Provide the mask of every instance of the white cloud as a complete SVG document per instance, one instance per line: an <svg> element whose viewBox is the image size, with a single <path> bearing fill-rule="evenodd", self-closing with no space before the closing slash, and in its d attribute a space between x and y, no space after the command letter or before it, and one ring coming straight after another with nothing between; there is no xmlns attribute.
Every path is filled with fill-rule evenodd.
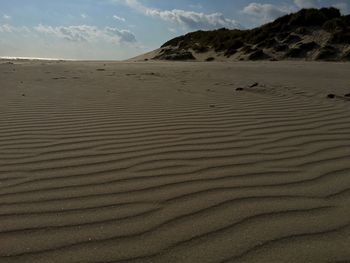
<svg viewBox="0 0 350 263"><path fill-rule="evenodd" d="M0 32L10 33L14 31L12 30L15 29L11 26L7 24L3 24L5 25L0 25Z"/></svg>
<svg viewBox="0 0 350 263"><path fill-rule="evenodd" d="M261 23L262 22L268 22L273 20L279 17L289 13L292 11L289 7L279 7L274 5L268 4L250 3L249 5L244 8L242 12L245 14L252 16L259 19Z"/></svg>
<svg viewBox="0 0 350 263"><path fill-rule="evenodd" d="M224 17L224 15L220 13L207 14L190 11L174 9L172 10L161 10L147 7L142 4L137 0L123 0L127 5L135 10L142 13L147 16L159 18L165 21L171 22L185 27L189 29L216 29L221 27L234 28L241 28L241 25L234 20Z"/></svg>
<svg viewBox="0 0 350 263"><path fill-rule="evenodd" d="M295 5L296 5L300 8L317 8L319 5L319 0L294 0Z"/></svg>
<svg viewBox="0 0 350 263"><path fill-rule="evenodd" d="M119 30L116 28L110 27L106 27L103 32L109 36L116 36L123 42L133 43L136 42L136 38L134 34L131 31L127 30Z"/></svg>
<svg viewBox="0 0 350 263"><path fill-rule="evenodd" d="M87 15L85 14L81 14L81 18L86 19L87 17Z"/></svg>
<svg viewBox="0 0 350 263"><path fill-rule="evenodd" d="M55 27L49 26L39 25L33 28L37 33L45 34L71 41L76 42L94 42L103 41L117 44L122 43L132 43L136 42L136 38L130 31L126 30L120 30L116 28L108 27L101 29L95 26L82 25L78 26L61 26Z"/></svg>
<svg viewBox="0 0 350 263"><path fill-rule="evenodd" d="M24 26L20 27L16 27L9 24L2 24L4 25L0 25L0 32L5 33L26 33L30 32L30 30L29 28Z"/></svg>
<svg viewBox="0 0 350 263"><path fill-rule="evenodd" d="M187 27L191 29L213 29L223 27L234 28L241 27L236 21L226 18L220 13L207 14L194 12L190 11L180 10L162 11L154 9L147 11L147 15L154 17L158 17L164 20L179 24Z"/></svg>
<svg viewBox="0 0 350 263"><path fill-rule="evenodd" d="M0 33L1 41L0 56L14 56L23 57L27 56L34 57L51 57L71 59L124 59L138 55L147 51L137 42L133 33L127 30L122 30L112 27L105 27L101 28L94 26L58 26L56 27L44 25L39 25L35 27L23 27L0 23Z"/></svg>
<svg viewBox="0 0 350 263"><path fill-rule="evenodd" d="M122 17L115 15L113 15L113 19L118 20L116 21L126 22L126 19Z"/></svg>
<svg viewBox="0 0 350 263"><path fill-rule="evenodd" d="M12 19L11 18L11 16L4 14L3 17L3 19L8 20Z"/></svg>

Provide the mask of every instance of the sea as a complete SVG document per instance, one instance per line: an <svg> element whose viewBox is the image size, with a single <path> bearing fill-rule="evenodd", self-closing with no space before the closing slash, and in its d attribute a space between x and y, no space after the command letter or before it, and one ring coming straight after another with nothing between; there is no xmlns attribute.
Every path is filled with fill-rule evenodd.
<svg viewBox="0 0 350 263"><path fill-rule="evenodd" d="M74 61L73 59L69 59L55 58L47 58L31 57L20 57L4 56L0 56L0 60L27 60L34 61L38 60L43 61Z"/></svg>

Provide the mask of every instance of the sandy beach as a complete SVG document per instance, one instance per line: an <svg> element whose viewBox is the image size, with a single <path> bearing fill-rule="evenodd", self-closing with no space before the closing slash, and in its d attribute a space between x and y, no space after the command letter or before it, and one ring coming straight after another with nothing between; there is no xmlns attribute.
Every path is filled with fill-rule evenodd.
<svg viewBox="0 0 350 263"><path fill-rule="evenodd" d="M297 62L239 62L235 63L151 62L139 63L121 62L2 61L0 65L0 263L102 262L289 262L350 262L350 95L350 63Z"/></svg>

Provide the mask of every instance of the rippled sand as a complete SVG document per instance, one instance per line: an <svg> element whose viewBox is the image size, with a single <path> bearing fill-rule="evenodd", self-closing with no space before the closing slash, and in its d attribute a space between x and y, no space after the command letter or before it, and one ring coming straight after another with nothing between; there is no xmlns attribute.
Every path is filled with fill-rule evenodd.
<svg viewBox="0 0 350 263"><path fill-rule="evenodd" d="M16 62L9 64L2 61L0 65L0 262L60 262L337 262L350 262L350 98L343 96L350 93L350 64L286 62L246 63L115 63L93 62ZM334 99L326 98L329 93L336 94Z"/></svg>

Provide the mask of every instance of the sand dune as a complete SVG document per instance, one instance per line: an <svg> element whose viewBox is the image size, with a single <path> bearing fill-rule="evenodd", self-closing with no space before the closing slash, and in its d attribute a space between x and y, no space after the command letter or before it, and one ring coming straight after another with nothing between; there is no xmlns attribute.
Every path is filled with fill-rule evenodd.
<svg viewBox="0 0 350 263"><path fill-rule="evenodd" d="M350 262L350 99L343 96L350 92L350 64L334 63L271 62L255 63L140 63L22 62L0 63L0 262L268 262ZM326 97L329 93L337 95L333 100Z"/></svg>
<svg viewBox="0 0 350 263"><path fill-rule="evenodd" d="M279 61L284 60L317 61L350 61L350 15L342 15L340 11L334 7L317 9L313 8L299 10L298 12L284 15L271 22L255 28L246 30L230 29L223 28L215 30L209 31L200 30L176 37L166 42L158 49L134 58L129 61L144 61L155 60L178 61L194 61L209 62L216 61L220 62L237 61Z"/></svg>

